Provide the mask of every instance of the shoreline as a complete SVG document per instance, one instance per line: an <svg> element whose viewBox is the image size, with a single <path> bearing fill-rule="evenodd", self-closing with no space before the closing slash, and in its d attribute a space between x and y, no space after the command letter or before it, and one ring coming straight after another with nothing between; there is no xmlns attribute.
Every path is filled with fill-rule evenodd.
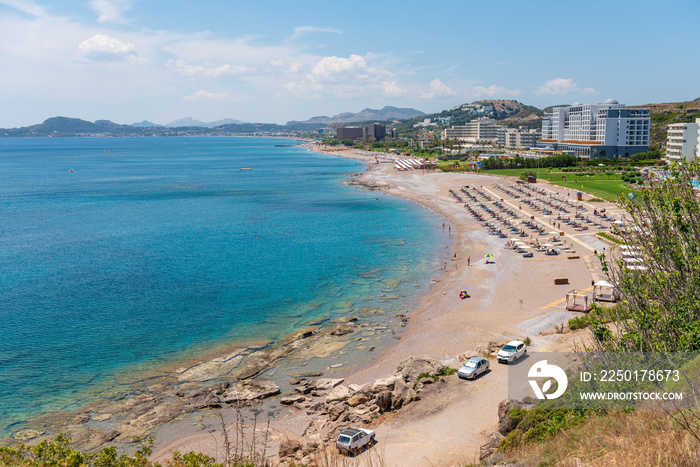
<svg viewBox="0 0 700 467"><path fill-rule="evenodd" d="M456 257L445 263L445 269L416 301L408 314L410 318L399 338L380 350L377 356L351 369L340 366L334 376L344 377L345 384L364 384L393 375L398 361L414 355L431 354L454 367L460 366L458 356L494 341L525 338L527 331L520 324L544 319L552 311L557 312L564 292L590 284L591 270L584 261L567 262L566 258L526 261L503 249L503 240L484 234L482 226L448 195L448 189L483 183L488 187L503 179L482 175L429 172L398 172L389 164L373 164L374 154L361 154L341 148L320 148L307 145L310 151L364 161L367 171L349 178L368 189L380 189L385 193L417 203L449 221L447 226L454 235L451 248ZM489 376L470 383L456 382L434 400L415 403L388 417L382 417L373 425L390 465L409 465L411 459L426 459L426 464L471 461L483 442L483 432L496 424L498 402L507 397L507 370L495 366ZM157 444L153 458L162 460L175 450L204 452L211 455L222 454L220 445L208 430L222 427L211 409L194 412L175 422L168 422L156 430L164 435ZM278 434L275 441L303 436L314 418L296 409L280 408L279 400L270 400L257 407L274 414L273 428ZM530 335L534 348L547 348L552 345L564 345L557 336L545 337ZM572 283L563 289L552 284L552 274L568 275ZM456 295L461 288L467 288L472 295L470 300L460 301ZM483 256L486 252L495 254L496 266L484 264ZM198 361L202 371L209 371L207 364L213 361ZM435 433L435 423L446 428L444 433ZM475 406L484 408L477 415L468 409ZM328 348L329 356L344 350ZM588 240L575 238L577 245ZM466 265L466 257L471 257L470 267ZM293 340L279 345L294 345Z"/></svg>
<svg viewBox="0 0 700 467"><path fill-rule="evenodd" d="M493 185L504 181L503 177L483 175L409 171L399 172L393 169L393 164L378 164L357 178L368 186L384 186L386 193L412 200L447 218L455 229L454 249L456 256L445 272L411 312L411 321L401 339L383 352L380 358L347 377L345 384L363 384L392 375L398 362L413 355L429 354L457 368L461 363L458 356L492 342L531 337L533 350L570 351L573 339L581 339L579 335L540 335L539 329L550 330L571 312L563 311L563 294L572 289L586 289L600 272L591 259L598 242L565 226L566 236L570 243L581 249L575 262L563 256L525 260L503 249L504 240L484 234L482 226L466 213L461 204L448 196L448 189L483 183L494 197ZM389 461L387 465L417 465L415 459L425 459L420 465L446 465L478 459L479 448L485 440L484 433L498 425L497 407L500 401L507 398L507 368L493 365L494 377L470 383L458 381L435 400L417 402L372 426L383 445L383 456ZM335 156L356 158L372 163L374 155L363 155L334 148L316 149ZM472 298L463 302L456 297L461 287L468 287ZM551 279L564 275L569 277L570 285L556 286ZM496 266L484 264L483 257L488 251L496 255ZM565 189L544 185L547 189L564 195ZM546 225L548 220L533 211L532 216ZM609 203L599 203L599 207L616 208ZM465 257L471 257L470 266L465 265ZM475 414L472 407L484 407ZM446 428L436 433L435 426ZM512 208L518 210L517 204L510 203ZM504 178L512 183L514 178Z"/></svg>
<svg viewBox="0 0 700 467"><path fill-rule="evenodd" d="M344 312L335 312L328 316L307 319L305 324L276 340L255 338L250 341L217 344L213 347L200 349L197 353L183 350L177 360L150 363L143 368L138 365L134 368L122 369L113 376L113 381L106 380L85 392L92 402L78 406L74 409L58 410L31 416L21 428L13 430L13 436L4 438L4 444L10 445L25 441L36 442L43 436L51 436L64 427L69 427L69 434L82 448L95 449L105 442L129 449L131 443L126 434L108 440L118 427L115 421L119 413L113 406L123 405L123 400L145 396L169 397L168 390L175 392L176 386L183 386L196 392L197 387L206 387L214 384L222 378L235 383L238 374L250 367L245 361L249 359L268 360L269 365L261 365L259 370L252 369L253 378L266 372L285 359L298 361L308 356L324 362L321 371L329 376L350 374L354 369L339 366L333 359L333 353L344 353L358 333L382 334L383 345L377 344L373 354L367 353L360 365L366 365L392 343L395 336L403 333L406 321L392 316L394 307L411 309L420 296L402 304L386 302L385 317L374 317L375 311L359 303ZM356 329L356 334L329 336L334 329L344 323L336 323L334 319L354 313L360 317ZM190 418L191 412L176 416L174 420L164 420L163 425L180 423L177 418ZM95 436L85 428L89 425L106 433L106 437ZM287 354L285 348L289 349L302 355L298 356ZM435 276L436 272L428 271L428 280ZM405 302L405 298L397 298L397 302ZM312 336L303 335L310 331ZM370 167L363 163L365 170ZM157 438L159 443L165 439Z"/></svg>

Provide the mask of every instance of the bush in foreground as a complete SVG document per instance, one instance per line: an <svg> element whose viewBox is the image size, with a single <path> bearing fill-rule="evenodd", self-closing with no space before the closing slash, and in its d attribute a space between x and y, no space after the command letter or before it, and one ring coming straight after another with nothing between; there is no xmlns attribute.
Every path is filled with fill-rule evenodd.
<svg viewBox="0 0 700 467"><path fill-rule="evenodd" d="M119 454L114 446L105 447L101 451L94 453L84 453L70 446L70 438L60 433L53 441L44 440L34 446L23 444L12 447L0 447L0 465L5 466L40 467L164 467L161 463L151 462L148 458L154 438L150 438L143 443L134 455ZM184 454L175 451L171 460L166 461L165 467L223 467L222 463L217 463L214 458L201 453L191 452ZM252 464L234 464L230 467L253 467Z"/></svg>

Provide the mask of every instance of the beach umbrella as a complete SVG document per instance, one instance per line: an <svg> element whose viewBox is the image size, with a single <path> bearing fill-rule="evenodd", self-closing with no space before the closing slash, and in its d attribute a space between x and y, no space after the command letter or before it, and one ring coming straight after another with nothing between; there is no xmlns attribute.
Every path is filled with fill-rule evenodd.
<svg viewBox="0 0 700 467"><path fill-rule="evenodd" d="M489 253L483 256L486 258L490 258L494 256L494 255Z"/></svg>

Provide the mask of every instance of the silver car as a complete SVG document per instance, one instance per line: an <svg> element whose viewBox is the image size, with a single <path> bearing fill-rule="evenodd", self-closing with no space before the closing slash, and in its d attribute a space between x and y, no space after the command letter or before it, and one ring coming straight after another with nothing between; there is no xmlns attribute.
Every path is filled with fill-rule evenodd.
<svg viewBox="0 0 700 467"><path fill-rule="evenodd" d="M479 375L488 371L489 371L490 365L489 361L487 359L479 357L473 357L466 361L458 371L459 378L468 379L475 379Z"/></svg>

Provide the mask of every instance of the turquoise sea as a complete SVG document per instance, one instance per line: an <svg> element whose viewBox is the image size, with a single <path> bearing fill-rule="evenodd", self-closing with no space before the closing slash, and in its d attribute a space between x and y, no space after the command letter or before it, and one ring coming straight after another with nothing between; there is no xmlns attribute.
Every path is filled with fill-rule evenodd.
<svg viewBox="0 0 700 467"><path fill-rule="evenodd" d="M115 375L178 359L228 343L258 338L279 339L316 318L347 311L347 302L386 306L366 300L382 295L382 283L398 280L399 305L407 308L427 287L430 278L442 263L449 240L440 226L443 219L413 203L381 193L363 190L344 184L347 174L364 170L357 161L313 153L289 140L266 138L45 138L37 139L0 139L0 421L0 435L7 435L32 414L81 407L91 386L118 384Z"/></svg>

